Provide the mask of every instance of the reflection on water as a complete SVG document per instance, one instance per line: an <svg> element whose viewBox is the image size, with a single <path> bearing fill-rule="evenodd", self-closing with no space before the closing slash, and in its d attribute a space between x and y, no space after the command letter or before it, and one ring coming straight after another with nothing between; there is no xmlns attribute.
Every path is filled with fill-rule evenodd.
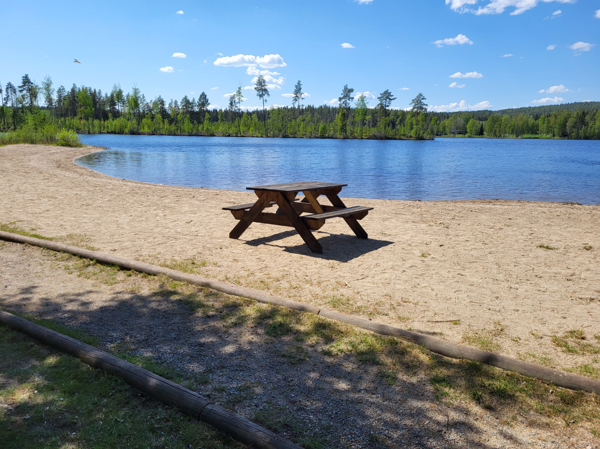
<svg viewBox="0 0 600 449"><path fill-rule="evenodd" d="M343 193L346 197L414 200L501 199L578 202L586 204L600 204L600 141L451 139L437 139L433 141L373 141L150 136L81 135L83 144L107 146L108 150L86 156L76 160L79 164L114 177L161 184L239 190L244 190L246 186L309 180L346 183Z"/></svg>

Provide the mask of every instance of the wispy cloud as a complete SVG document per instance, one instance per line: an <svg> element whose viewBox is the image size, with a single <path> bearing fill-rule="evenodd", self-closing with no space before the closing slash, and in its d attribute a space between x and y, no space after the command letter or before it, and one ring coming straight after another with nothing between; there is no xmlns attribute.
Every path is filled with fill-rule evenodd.
<svg viewBox="0 0 600 449"><path fill-rule="evenodd" d="M469 39L466 35L462 34L458 34L455 38L449 38L438 40L431 43L435 44L439 47L443 47L445 45L462 45L466 44L473 45L473 41Z"/></svg>
<svg viewBox="0 0 600 449"><path fill-rule="evenodd" d="M172 73L174 72L174 68L170 66L166 66L159 69L161 72L168 73Z"/></svg>
<svg viewBox="0 0 600 449"><path fill-rule="evenodd" d="M550 51L555 49L556 47L556 45L549 45L545 48Z"/></svg>
<svg viewBox="0 0 600 449"><path fill-rule="evenodd" d="M401 87L403 88L399 88L399 90L403 91L407 91L411 89L407 87Z"/></svg>
<svg viewBox="0 0 600 449"><path fill-rule="evenodd" d="M187 55L183 53L179 52L177 52L173 54L172 57L179 58L184 59L182 58L187 58Z"/></svg>
<svg viewBox="0 0 600 449"><path fill-rule="evenodd" d="M335 106L339 104L339 100L336 98L333 99L329 101L325 100L324 103L325 104L327 104L331 106Z"/></svg>
<svg viewBox="0 0 600 449"><path fill-rule="evenodd" d="M280 96L287 98L293 98L294 96L294 94L290 93L285 93ZM302 96L302 98L307 98L311 97L311 95L307 93L303 93Z"/></svg>
<svg viewBox="0 0 600 449"><path fill-rule="evenodd" d="M374 1L372 0L355 0L357 3L362 4L370 4Z"/></svg>
<svg viewBox="0 0 600 449"><path fill-rule="evenodd" d="M176 12L176 14L181 15L185 14L184 13L184 11L182 10L180 10Z"/></svg>
<svg viewBox="0 0 600 449"><path fill-rule="evenodd" d="M432 106L428 109L435 112L446 112L467 111L482 110L489 109L493 106L488 100L477 103L473 105L468 105L465 100L463 100L457 103L451 103L447 105Z"/></svg>
<svg viewBox="0 0 600 449"><path fill-rule="evenodd" d="M473 78L478 79L476 78L481 78L484 76L480 73L475 71L471 72L468 72L464 74L460 72L457 72L451 75L450 74L450 78Z"/></svg>
<svg viewBox="0 0 600 449"><path fill-rule="evenodd" d="M212 87L211 90L215 90L219 89L219 87Z"/></svg>
<svg viewBox="0 0 600 449"><path fill-rule="evenodd" d="M251 66L247 68L247 74L250 75L254 76L258 76L262 75L265 76L269 75L272 76L281 75L279 74L281 73L267 70L258 70L255 66Z"/></svg>
<svg viewBox="0 0 600 449"><path fill-rule="evenodd" d="M571 49L577 52L585 52L590 51L595 44L586 43L580 41L570 46L570 50Z"/></svg>
<svg viewBox="0 0 600 449"><path fill-rule="evenodd" d="M570 90L565 87L565 86L561 84L562 85L556 85L549 88L540 90L538 93L546 93L550 94L561 93L570 92Z"/></svg>
<svg viewBox="0 0 600 449"><path fill-rule="evenodd" d="M540 99L532 101L533 102L531 103L538 104L559 103L564 101L564 99L559 97L553 97L555 98L548 97Z"/></svg>
<svg viewBox="0 0 600 449"><path fill-rule="evenodd" d="M576 0L483 0L488 1L487 5L474 8L470 8L470 6L479 3L479 0L446 0L445 3L453 10L460 13L473 13L477 15L497 14L501 14L508 8L514 8L510 15L518 15L537 6L540 2L547 3L556 2L564 4L571 4L576 2Z"/></svg>
<svg viewBox="0 0 600 449"><path fill-rule="evenodd" d="M508 53L510 54L507 54L503 55L503 58L512 57L515 55Z"/></svg>
<svg viewBox="0 0 600 449"><path fill-rule="evenodd" d="M555 16L562 14L562 11L560 10L555 11L552 15Z"/></svg>
<svg viewBox="0 0 600 449"><path fill-rule="evenodd" d="M450 88L463 88L467 85L465 84L461 84L463 85L456 83L458 82L454 82L449 85Z"/></svg>
<svg viewBox="0 0 600 449"><path fill-rule="evenodd" d="M600 19L600 9L598 10L596 10L595 13L594 17Z"/></svg>
<svg viewBox="0 0 600 449"><path fill-rule="evenodd" d="M244 67L257 66L268 69L278 67L283 67L287 66L282 57L278 54L274 54L266 55L261 57L259 56L238 54L234 56L224 56L217 59L213 64L217 66L230 67Z"/></svg>
<svg viewBox="0 0 600 449"><path fill-rule="evenodd" d="M352 44L348 43L342 43L341 46L342 48L347 49L351 49L355 48Z"/></svg>

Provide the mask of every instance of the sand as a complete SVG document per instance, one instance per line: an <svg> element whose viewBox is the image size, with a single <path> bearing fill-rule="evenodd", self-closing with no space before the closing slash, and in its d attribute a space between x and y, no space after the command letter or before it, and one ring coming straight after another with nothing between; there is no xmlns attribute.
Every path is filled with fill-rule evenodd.
<svg viewBox="0 0 600 449"><path fill-rule="evenodd" d="M552 343L552 336L581 328L589 340L600 333L600 205L591 205L493 200L416 202L343 198L346 204L375 207L361 223L370 236L369 240L358 240L342 219L329 220L315 235L325 250L322 255L313 254L293 229L254 223L238 241L227 238L237 220L221 207L255 201L254 193L156 185L116 179L76 165L73 159L98 149L88 148L75 149L30 145L0 147L0 223L15 222L21 228L59 239L71 234L85 235L97 250L139 260L193 259L206 261L202 275L268 291L284 297L334 308L417 331L433 333L454 342L479 345L483 336L497 352L531 360L545 357L557 366L569 367L593 360L584 354L566 354Z"/></svg>

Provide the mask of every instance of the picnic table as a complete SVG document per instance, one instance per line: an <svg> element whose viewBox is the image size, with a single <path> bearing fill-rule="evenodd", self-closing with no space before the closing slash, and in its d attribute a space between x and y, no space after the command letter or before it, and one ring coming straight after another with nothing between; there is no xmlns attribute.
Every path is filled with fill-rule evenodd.
<svg viewBox="0 0 600 449"><path fill-rule="evenodd" d="M343 218L358 238L367 239L368 235L358 222L374 208L361 206L347 207L337 194L348 184L342 184L308 181L291 183L247 187L248 190L253 190L259 199L254 203L224 207L223 210L229 210L239 222L230 233L229 238L238 239L253 222L291 227L295 228L313 253L322 253L324 249L310 231L320 229L329 218ZM329 199L331 206L319 204L318 198L322 195ZM262 211L275 205L279 207L275 213L266 213ZM304 198L297 200L298 192L304 193Z"/></svg>

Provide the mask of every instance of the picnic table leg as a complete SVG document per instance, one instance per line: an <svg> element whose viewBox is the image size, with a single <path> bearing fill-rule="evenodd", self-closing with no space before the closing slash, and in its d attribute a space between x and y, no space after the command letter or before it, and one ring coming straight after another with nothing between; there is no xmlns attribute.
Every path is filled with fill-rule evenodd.
<svg viewBox="0 0 600 449"><path fill-rule="evenodd" d="M255 204L245 213L238 223L230 233L229 237L233 239L238 239L245 231L250 225L259 215L271 201L271 196L268 191L260 192L259 197Z"/></svg>
<svg viewBox="0 0 600 449"><path fill-rule="evenodd" d="M358 238L368 239L368 235L362 227L355 218L351 217L343 217L346 222L353 231ZM346 206L337 194L326 194L327 198L329 199L333 206L343 208L347 207Z"/></svg>
<svg viewBox="0 0 600 449"><path fill-rule="evenodd" d="M275 198L275 200L282 212L287 216L294 227L312 252L322 254L323 250L320 244L308 228L301 219L289 202L281 193L277 192Z"/></svg>

